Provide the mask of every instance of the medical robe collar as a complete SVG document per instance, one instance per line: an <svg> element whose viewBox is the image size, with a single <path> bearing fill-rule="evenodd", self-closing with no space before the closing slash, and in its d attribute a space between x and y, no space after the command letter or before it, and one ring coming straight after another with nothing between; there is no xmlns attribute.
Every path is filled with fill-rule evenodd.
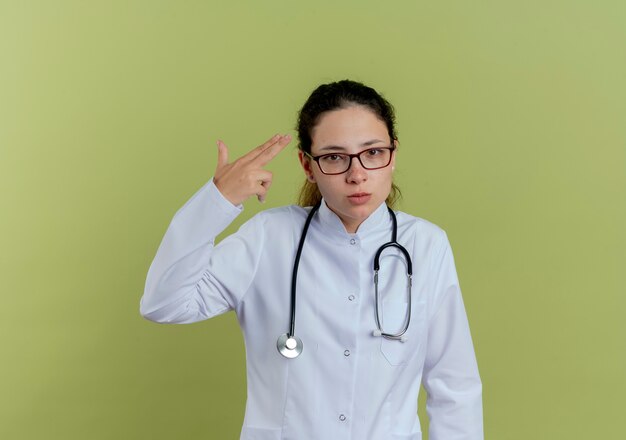
<svg viewBox="0 0 626 440"><path fill-rule="evenodd" d="M348 236L353 236L364 237L370 232L378 229L382 227L388 228L391 223L390 216L388 212L386 203L383 203L374 211L370 215L358 228L356 234L352 234L347 232L341 220L326 204L325 200L322 197L322 202L317 215L323 228L331 232L332 230L332 235L338 238L344 238Z"/></svg>

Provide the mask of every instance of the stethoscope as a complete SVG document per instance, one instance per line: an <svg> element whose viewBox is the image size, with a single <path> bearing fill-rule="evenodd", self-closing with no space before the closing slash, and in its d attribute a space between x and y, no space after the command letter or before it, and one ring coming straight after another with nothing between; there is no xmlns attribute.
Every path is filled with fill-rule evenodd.
<svg viewBox="0 0 626 440"><path fill-rule="evenodd" d="M401 245L397 241L397 221L395 213L388 206L388 210L391 215L393 226L391 241L382 245L376 252L374 260L375 313L375 319L377 328L371 333L375 336L381 336L387 339L405 342L407 339L405 335L409 327L411 316L412 263L408 251ZM407 287L408 307L404 325L401 331L397 333L388 333L383 331L380 319L379 306L378 274L380 267L379 259L383 251L390 247L394 247L400 250L404 256L407 267ZM290 328L289 332L281 335L277 341L277 347L280 354L287 358L294 358L301 354L303 347L302 340L295 335L296 291L296 286L298 267L308 229L314 215L322 203L318 202L310 211L305 222L297 251L293 269L291 289L291 313Z"/></svg>

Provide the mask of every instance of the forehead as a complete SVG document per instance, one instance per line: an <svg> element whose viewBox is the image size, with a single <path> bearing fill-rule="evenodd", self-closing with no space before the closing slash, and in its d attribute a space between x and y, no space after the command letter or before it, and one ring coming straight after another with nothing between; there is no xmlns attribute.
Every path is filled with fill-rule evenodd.
<svg viewBox="0 0 626 440"><path fill-rule="evenodd" d="M311 135L312 145L312 150L316 148L322 148L327 145L335 145L344 147L348 149L356 147L374 139L379 139L385 142L390 142L387 127L384 121L379 118L376 114L366 107L357 105L331 111L322 114L317 124L312 131Z"/></svg>

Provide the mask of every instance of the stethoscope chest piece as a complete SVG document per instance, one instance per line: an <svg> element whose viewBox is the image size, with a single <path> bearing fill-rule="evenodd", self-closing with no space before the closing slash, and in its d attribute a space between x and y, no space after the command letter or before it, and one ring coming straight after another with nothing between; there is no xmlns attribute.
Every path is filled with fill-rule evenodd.
<svg viewBox="0 0 626 440"><path fill-rule="evenodd" d="M299 337L294 336L290 336L286 333L280 336L277 341L277 348L280 354L287 358L294 358L301 354L303 348L303 344Z"/></svg>

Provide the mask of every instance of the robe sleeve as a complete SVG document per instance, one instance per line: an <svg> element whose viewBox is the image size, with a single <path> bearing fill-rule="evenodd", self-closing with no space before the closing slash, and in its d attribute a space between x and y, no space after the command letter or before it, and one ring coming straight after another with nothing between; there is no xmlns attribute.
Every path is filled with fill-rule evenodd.
<svg viewBox="0 0 626 440"><path fill-rule="evenodd" d="M214 245L215 238L244 210L241 205L235 206L221 194L211 179L190 198L175 214L164 236L148 271L143 295L140 301L140 314L149 320L161 323L191 323L207 319L236 308L248 289L254 277L264 241L262 216L257 215L244 224L236 233L229 236L218 245Z"/></svg>
<svg viewBox="0 0 626 440"><path fill-rule="evenodd" d="M435 311L429 323L427 350L422 381L427 394L426 408L429 419L429 440L483 440L482 387L468 322L457 275L452 251L447 235L444 231L444 239L434 263L435 281Z"/></svg>

